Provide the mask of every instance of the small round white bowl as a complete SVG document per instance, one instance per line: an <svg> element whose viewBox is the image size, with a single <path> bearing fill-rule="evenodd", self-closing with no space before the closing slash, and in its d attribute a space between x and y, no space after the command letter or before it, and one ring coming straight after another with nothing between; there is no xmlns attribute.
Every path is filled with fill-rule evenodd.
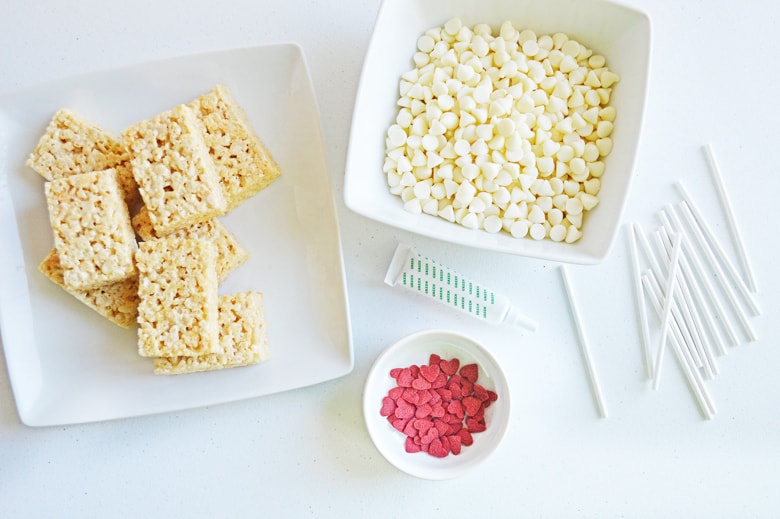
<svg viewBox="0 0 780 519"><path fill-rule="evenodd" d="M403 338L385 350L376 360L369 373L365 384L363 403L364 417L369 434L380 453L394 466L406 473L423 479L440 480L455 478L478 465L491 455L500 443L507 429L510 413L510 392L504 373L495 359L481 344L466 336L455 332L440 330L430 330L415 333ZM477 383L497 394L499 398L485 410L486 428L484 432L473 434L473 445L463 446L460 454L437 458L424 452L407 453L405 449L405 435L394 428L385 417L380 414L383 399L397 383L390 375L390 369L426 364L433 353L447 360L458 358L461 366L475 362L479 369Z"/></svg>

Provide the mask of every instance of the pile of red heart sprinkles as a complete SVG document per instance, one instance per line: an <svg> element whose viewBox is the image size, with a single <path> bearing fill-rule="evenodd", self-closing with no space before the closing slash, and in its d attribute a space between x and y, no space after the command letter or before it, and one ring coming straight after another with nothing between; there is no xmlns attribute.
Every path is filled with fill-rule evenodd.
<svg viewBox="0 0 780 519"><path fill-rule="evenodd" d="M446 360L435 354L431 354L428 364L390 369L390 375L397 383L383 399L380 414L385 417L394 428L406 435L405 450L409 453L425 452L437 458L460 454L462 446L470 446L474 440L472 434L486 431L485 409L498 399L498 395L477 383L478 375L478 365L473 363L460 367L460 360L456 358Z"/></svg>

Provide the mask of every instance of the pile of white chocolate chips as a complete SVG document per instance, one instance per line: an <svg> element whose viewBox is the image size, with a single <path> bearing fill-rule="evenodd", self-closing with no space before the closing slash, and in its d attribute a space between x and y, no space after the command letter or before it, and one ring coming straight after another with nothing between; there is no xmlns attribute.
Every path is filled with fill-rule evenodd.
<svg viewBox="0 0 780 519"><path fill-rule="evenodd" d="M469 228L495 233L504 231L518 238L575 242L582 236L583 215L598 204L605 158L612 150L611 136L616 113L610 104L611 90L620 77L606 67L606 59L563 33L539 36L531 30L518 30L509 22L503 23L497 36L486 23L468 27L455 17L442 26L429 30L418 39L413 69L401 76L397 118L387 131L384 170L391 193L402 197L406 211L436 215Z"/></svg>

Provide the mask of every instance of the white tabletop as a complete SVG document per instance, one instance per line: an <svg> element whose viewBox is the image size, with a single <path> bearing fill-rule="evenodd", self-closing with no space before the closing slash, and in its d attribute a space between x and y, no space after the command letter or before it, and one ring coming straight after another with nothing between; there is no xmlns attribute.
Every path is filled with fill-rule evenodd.
<svg viewBox="0 0 780 519"><path fill-rule="evenodd" d="M626 0L649 14L653 25L653 50L647 114L626 218L651 229L660 206L677 200L672 182L682 179L697 195L729 253L734 252L701 149L708 142L717 150L756 275L761 316L750 318L759 340L732 348L717 360L721 373L707 384L719 411L711 421L702 417L675 363L669 362L656 392L645 377L633 301L626 234L622 232L606 262L595 266L570 269L610 417L599 418L556 264L459 248L407 234L354 215L342 202L343 174L355 91L379 1L313 2L224 1L38 2L9 0L0 19L0 92L15 90L50 79L172 56L276 42L299 42L308 61L317 98L342 235L355 353L354 372L331 382L266 397L200 409L85 425L33 428L20 424L3 359L0 371L0 506L4 517L99 516L318 517L423 515L515 517L773 517L780 508L780 405L778 292L780 279L773 267L778 249L777 198L780 191L777 146L780 39L776 37L780 8L770 0L693 2ZM511 379L512 417L506 437L492 457L474 471L453 481L431 482L409 477L388 464L371 443L361 413L362 384L379 351L410 332L441 327L465 333L488 345ZM541 322L535 334L484 324L382 284L385 268L399 239L511 297Z"/></svg>

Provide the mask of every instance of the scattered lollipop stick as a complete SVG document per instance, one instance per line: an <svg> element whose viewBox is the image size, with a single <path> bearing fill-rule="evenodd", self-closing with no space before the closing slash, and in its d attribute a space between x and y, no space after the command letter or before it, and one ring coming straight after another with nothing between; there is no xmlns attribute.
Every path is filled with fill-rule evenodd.
<svg viewBox="0 0 780 519"><path fill-rule="evenodd" d="M715 257L715 252L722 262L736 287L743 297L754 316L758 316L761 312L755 299L750 291L723 249L703 215L701 211L681 182L677 182L675 185L684 200L682 207L690 213L691 219L691 227L695 234L701 235L703 239L701 247L707 249L707 252Z"/></svg>
<svg viewBox="0 0 780 519"><path fill-rule="evenodd" d="M691 271L697 274L697 277L705 291L707 296L707 301L712 304L715 309L716 316L723 327L731 345L735 346L739 345L739 340L736 332L731 322L727 317L726 311L717 294L716 289L710 280L705 274L705 268L703 264L684 230L683 224L675 211L670 209L668 215L672 225L672 229L683 234L683 248L686 253L685 258L691 262ZM722 281L722 277L717 278ZM728 350L724 349L724 353Z"/></svg>
<svg viewBox="0 0 780 519"><path fill-rule="evenodd" d="M635 232L642 250L650 265L650 270L655 278L660 280L666 278L665 274L657 257L644 232L639 224L635 222L634 226ZM678 309L672 308L672 321L678 323L682 334L682 346L690 350L692 349L692 338L689 332L682 322ZM653 360L653 380L655 378L657 367Z"/></svg>
<svg viewBox="0 0 780 519"><path fill-rule="evenodd" d="M647 312L647 307L642 286L636 232L633 225L628 224L629 242L630 246L632 271L634 287L635 300L639 315L641 334L641 342L644 354L647 379L653 379L653 363L652 354L650 350L650 336Z"/></svg>
<svg viewBox="0 0 780 519"><path fill-rule="evenodd" d="M740 261L744 271L746 284L754 294L757 290L754 274L747 254L742 235L737 224L735 216L727 190L725 186L722 174L712 146L706 143L704 150L708 160L715 185L719 195L723 209L726 215L729 228Z"/></svg>
<svg viewBox="0 0 780 519"><path fill-rule="evenodd" d="M696 224L695 218L686 203L682 202L681 206L681 211L693 233L700 250L705 256L716 273L716 277L720 280L721 285L739 320L750 342L756 341L756 335L749 322L744 310L739 303L733 288L725 279L722 269L715 256L708 246L705 238Z"/></svg>
<svg viewBox="0 0 780 519"><path fill-rule="evenodd" d="M660 264L650 245L645 233L642 228L637 222L634 225L635 234L639 244L644 254L650 265L650 268L659 279L664 278Z"/></svg>
<svg viewBox="0 0 780 519"><path fill-rule="evenodd" d="M679 328L675 324L672 329L673 335L671 344L686 377L689 385L699 405L700 409L704 414L707 419L711 419L716 411L714 404L701 376L697 370L693 367L693 361L685 348L681 346L682 342L682 338ZM655 289L651 280L652 272L648 274L643 275L642 280L652 305L659 317L663 311L661 303L659 299L660 287L656 281Z"/></svg>
<svg viewBox="0 0 780 519"><path fill-rule="evenodd" d="M680 276L680 269L678 266L677 271L677 281L676 290L674 294L672 313L672 319L680 324L680 328L683 332L686 341L686 345L691 353L691 356L698 367L702 366L699 343L702 342L697 335L697 331L691 322L690 313L686 311L685 301L680 297L682 293L682 288ZM671 259L672 255L671 244L668 249L661 235L661 231L659 230L653 233L658 249L658 254L664 267L668 275L671 264Z"/></svg>
<svg viewBox="0 0 780 519"><path fill-rule="evenodd" d="M695 355L694 359L696 366L704 368L706 377L711 379L720 372L714 360L709 342L701 326L702 319L698 313L687 280L683 274L683 263L685 251L681 244L677 284L678 292L681 297L681 306L683 317L692 335ZM660 229L661 241L661 246L666 248L667 252L671 254L672 242L664 226Z"/></svg>
<svg viewBox="0 0 780 519"><path fill-rule="evenodd" d="M726 355L725 342L718 328L715 318L706 302L697 278L695 277L690 265L687 238L683 235L680 267L685 289L689 291L689 298L691 302L691 310L694 320L705 343L710 343L705 339L709 335L717 347L718 353L722 355ZM666 234L671 236L675 231L669 215L671 208L665 208L660 214L663 224L663 228Z"/></svg>
<svg viewBox="0 0 780 519"><path fill-rule="evenodd" d="M561 265L559 268L569 303L574 319L579 339L595 400L601 417L606 419L607 415L607 411L603 396L590 351L590 349L583 325L579 314L578 307L565 266Z"/></svg>
<svg viewBox="0 0 780 519"><path fill-rule="evenodd" d="M715 359L716 354L726 355L729 345L738 346L741 341L731 322L737 319L749 341L758 340L747 315L759 316L761 312L755 298L756 284L717 160L711 145L707 144L704 149L744 274L740 274L711 229L709 223L682 183L678 180L674 184L683 200L674 206L667 204L658 213L662 225L652 235L653 247L638 223L629 224L629 241L631 257L631 270L636 307L641 327L641 343L644 353L646 370L654 389L658 389L661 370L667 345L674 353L702 413L709 420L715 415L716 409L704 380L714 378L719 372ZM660 326L655 350L650 343L651 331L647 318L647 301L658 316ZM570 300L587 361L589 357L587 345L570 292ZM571 292L565 270L561 269L567 291ZM598 386L595 382L596 400L600 398ZM591 379L595 381L595 373L591 371Z"/></svg>
<svg viewBox="0 0 780 519"><path fill-rule="evenodd" d="M669 322L674 306L674 296L677 285L677 271L679 267L679 262L681 235L676 233L673 240L672 258L664 292L664 305L661 326L661 334L656 352L656 357L654 365L654 371L653 388L657 390L660 380L660 375L669 327Z"/></svg>

